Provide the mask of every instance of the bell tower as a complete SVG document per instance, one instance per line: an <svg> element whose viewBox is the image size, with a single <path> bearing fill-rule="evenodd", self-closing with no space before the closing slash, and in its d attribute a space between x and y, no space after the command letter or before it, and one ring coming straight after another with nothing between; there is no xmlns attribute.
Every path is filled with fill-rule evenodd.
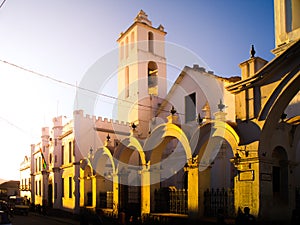
<svg viewBox="0 0 300 225"><path fill-rule="evenodd" d="M124 121L136 124L142 136L147 136L149 129L149 120L151 120L155 113L158 107L158 105L166 96L167 89L166 72L165 43L165 37L166 33L163 26L160 25L156 28L152 26L152 22L148 19L148 15L142 10L140 10L133 23L126 31L121 33L117 41L119 48L118 82L118 119Z"/></svg>
<svg viewBox="0 0 300 225"><path fill-rule="evenodd" d="M300 15L299 11L300 7L300 0L274 0L274 12L275 34L275 49L271 51L276 55L278 55L285 50L292 44L300 38Z"/></svg>

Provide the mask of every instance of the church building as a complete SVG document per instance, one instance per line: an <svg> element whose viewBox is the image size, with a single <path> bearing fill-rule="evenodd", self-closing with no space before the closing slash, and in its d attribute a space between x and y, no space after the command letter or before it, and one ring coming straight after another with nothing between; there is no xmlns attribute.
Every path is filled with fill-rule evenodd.
<svg viewBox="0 0 300 225"><path fill-rule="evenodd" d="M41 142L31 146L31 155L24 159L30 159L30 179L28 175L28 162L21 165L21 181L30 182L32 204L46 204L51 207L78 214L83 207L96 212L100 210L107 215L116 218L126 213L126 219L133 218L143 221L149 219L170 219L170 215L177 217L195 220L202 220L206 218L216 218L218 211L222 209L226 218L235 218L239 209L249 207L253 215L260 221L289 221L294 210L300 208L300 169L299 165L300 153L300 96L299 92L300 76L300 25L299 0L284 1L274 0L275 28L275 40L274 59L269 62L255 55L255 49L252 45L249 58L240 64L241 77L221 77L194 62L180 69L179 75L168 90L168 63L165 38L167 34L163 25L154 26L146 13L142 10L137 14L131 26L121 33L117 40L119 47L117 114L117 120L85 115L83 110L74 110L74 119L64 122L62 117L53 118L53 128L42 128ZM28 194L28 190L23 189L23 195Z"/></svg>

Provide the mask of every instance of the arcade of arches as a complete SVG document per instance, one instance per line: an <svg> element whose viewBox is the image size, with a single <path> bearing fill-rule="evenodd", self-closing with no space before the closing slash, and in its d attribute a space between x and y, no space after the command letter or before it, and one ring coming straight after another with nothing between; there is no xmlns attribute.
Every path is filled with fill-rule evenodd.
<svg viewBox="0 0 300 225"><path fill-rule="evenodd" d="M161 124L152 130L147 139L140 139L134 127L131 131L131 135L121 141L117 148L112 148L109 141L93 155L81 161L81 193L80 200L81 206L100 207L108 211L116 217L121 210L143 217L156 212L173 212L187 215L192 218L214 215L212 202L208 202L207 196L213 191L226 194L226 200L222 200L218 207L227 207L227 215L234 216L239 207L250 206L252 214L262 220L289 220L292 210L299 206L300 171L299 166L300 137L299 116L286 118L284 113L294 97L299 95L300 76L298 59L300 55L299 40L279 57L267 64L256 74L231 85L227 89L237 96L236 103L247 109L241 112L236 109L236 122L226 121L226 113L221 110L215 113L215 120L196 123L188 133L176 122L176 114L171 114L168 118L168 122ZM161 204L162 193L168 193L168 201L170 205L165 209ZM174 202L178 207L171 207L174 194L182 203ZM287 62L285 55L294 54ZM248 97L252 92L253 100ZM239 96L248 96L247 99Z"/></svg>

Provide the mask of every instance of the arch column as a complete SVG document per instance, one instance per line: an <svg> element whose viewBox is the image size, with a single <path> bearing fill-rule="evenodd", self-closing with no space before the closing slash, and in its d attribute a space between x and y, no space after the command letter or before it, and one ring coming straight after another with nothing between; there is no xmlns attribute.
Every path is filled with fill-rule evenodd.
<svg viewBox="0 0 300 225"><path fill-rule="evenodd" d="M79 181L80 193L79 206L82 207L84 207L84 199L85 195L84 180L84 172L81 168L80 170L80 183Z"/></svg>
<svg viewBox="0 0 300 225"><path fill-rule="evenodd" d="M144 165L141 171L140 170L141 176L141 214L142 218L148 215L149 215L150 211L150 173L149 169L147 165Z"/></svg>
<svg viewBox="0 0 300 225"><path fill-rule="evenodd" d="M184 169L187 174L187 204L189 217L192 219L196 219L198 215L199 208L198 199L199 194L198 185L199 164L197 160L197 157L188 160L187 164Z"/></svg>
<svg viewBox="0 0 300 225"><path fill-rule="evenodd" d="M119 192L118 188L119 184L119 178L117 173L113 173L112 175L113 183L113 215L114 217L118 217L119 200Z"/></svg>
<svg viewBox="0 0 300 225"><path fill-rule="evenodd" d="M90 206L94 209L96 209L96 205L97 193L96 180L96 176L94 175L90 177L92 185L91 189L92 191L92 206Z"/></svg>

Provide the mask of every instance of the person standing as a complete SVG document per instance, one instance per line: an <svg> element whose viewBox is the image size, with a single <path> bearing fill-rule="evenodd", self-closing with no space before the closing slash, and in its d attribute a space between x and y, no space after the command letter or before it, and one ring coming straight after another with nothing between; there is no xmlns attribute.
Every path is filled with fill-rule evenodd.
<svg viewBox="0 0 300 225"><path fill-rule="evenodd" d="M249 207L245 207L244 209L243 222L242 224L248 225L249 224L255 224L256 220L254 216L251 214L250 213L250 209Z"/></svg>

